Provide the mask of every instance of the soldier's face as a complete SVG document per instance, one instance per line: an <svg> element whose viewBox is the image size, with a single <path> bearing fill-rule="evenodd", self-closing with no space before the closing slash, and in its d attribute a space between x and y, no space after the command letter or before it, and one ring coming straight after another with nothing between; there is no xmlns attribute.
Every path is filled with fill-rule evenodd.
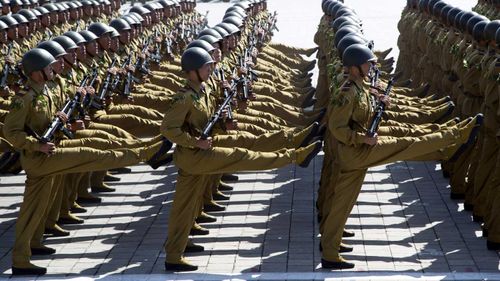
<svg viewBox="0 0 500 281"><path fill-rule="evenodd" d="M207 81L212 72L213 68L213 63L209 63L204 65L198 70L199 75L202 80L202 81L199 82L206 81Z"/></svg>
<svg viewBox="0 0 500 281"><path fill-rule="evenodd" d="M76 52L77 56L77 59L80 61L84 61L86 58L86 47L83 43L82 45L80 45Z"/></svg>
<svg viewBox="0 0 500 281"><path fill-rule="evenodd" d="M50 13L50 22L53 23L57 23L58 21L58 14L59 13L54 12Z"/></svg>
<svg viewBox="0 0 500 281"><path fill-rule="evenodd" d="M88 53L93 56L96 56L98 53L97 43L96 41L92 41L92 42L86 44L86 48L87 52Z"/></svg>
<svg viewBox="0 0 500 281"><path fill-rule="evenodd" d="M54 80L53 79L54 77L53 64L50 65L46 67L42 70L45 82L46 81ZM40 72L34 72L34 74L38 73Z"/></svg>
<svg viewBox="0 0 500 281"><path fill-rule="evenodd" d="M28 33L28 29L27 24L20 24L18 27L18 35L20 38L24 38Z"/></svg>
<svg viewBox="0 0 500 281"><path fill-rule="evenodd" d="M212 52L212 58L213 58L215 62L220 62L221 60L222 55L217 43L213 45L216 49L213 51Z"/></svg>
<svg viewBox="0 0 500 281"><path fill-rule="evenodd" d="M64 63L63 56L62 56L57 59L57 60L53 65L53 69L56 75L57 74L61 74L64 68Z"/></svg>
<svg viewBox="0 0 500 281"><path fill-rule="evenodd" d="M18 30L17 26L13 27L8 28L8 38L12 40L14 40L18 39Z"/></svg>
<svg viewBox="0 0 500 281"><path fill-rule="evenodd" d="M43 15L41 19L42 25L47 27L48 26L50 25L50 17L46 14L47 15Z"/></svg>
<svg viewBox="0 0 500 281"><path fill-rule="evenodd" d="M102 37L97 39L100 47L105 50L108 50L110 47L110 36L111 35L107 34Z"/></svg>
<svg viewBox="0 0 500 281"><path fill-rule="evenodd" d="M120 34L119 41L123 44L128 44L130 41L130 32L126 31L124 31L120 32Z"/></svg>
<svg viewBox="0 0 500 281"><path fill-rule="evenodd" d="M64 55L64 58L68 64L73 65L76 61L76 55L77 57L75 50L77 49L72 49L74 50L68 50L66 55Z"/></svg>
<svg viewBox="0 0 500 281"><path fill-rule="evenodd" d="M74 9L70 10L70 19L73 20L74 20L78 19L78 11L77 9Z"/></svg>
<svg viewBox="0 0 500 281"><path fill-rule="evenodd" d="M111 51L116 52L118 50L119 44L119 37L113 37L112 39L111 37L110 49Z"/></svg>

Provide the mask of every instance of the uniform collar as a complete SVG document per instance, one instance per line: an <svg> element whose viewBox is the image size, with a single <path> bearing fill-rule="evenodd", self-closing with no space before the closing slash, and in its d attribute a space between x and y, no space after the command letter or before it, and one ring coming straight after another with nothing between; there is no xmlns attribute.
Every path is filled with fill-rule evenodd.
<svg viewBox="0 0 500 281"><path fill-rule="evenodd" d="M37 94L39 95L41 94L45 94L44 92L45 90L46 84L40 84L36 82L29 78L28 77L27 86L30 88Z"/></svg>

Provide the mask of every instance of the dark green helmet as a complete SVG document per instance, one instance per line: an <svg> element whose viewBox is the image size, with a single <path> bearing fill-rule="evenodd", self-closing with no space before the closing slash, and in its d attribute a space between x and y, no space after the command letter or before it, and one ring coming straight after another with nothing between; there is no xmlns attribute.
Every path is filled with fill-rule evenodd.
<svg viewBox="0 0 500 281"><path fill-rule="evenodd" d="M11 0L10 3L11 8L13 6L22 6L23 4L24 3L20 0Z"/></svg>
<svg viewBox="0 0 500 281"><path fill-rule="evenodd" d="M130 8L129 13L133 12L137 13L141 15L145 15L151 13L149 10L141 6L132 6L134 7Z"/></svg>
<svg viewBox="0 0 500 281"><path fill-rule="evenodd" d="M358 66L370 61L375 61L377 58L373 53L366 45L362 44L354 44L345 49L344 54L343 52L342 62L345 67Z"/></svg>
<svg viewBox="0 0 500 281"><path fill-rule="evenodd" d="M210 53L211 52L216 49L209 43L203 40L198 39L193 41L189 44L188 44L186 48L198 47L201 48Z"/></svg>
<svg viewBox="0 0 500 281"><path fill-rule="evenodd" d="M87 42L85 38L79 33L74 31L69 31L62 34L70 38L75 44L79 45Z"/></svg>
<svg viewBox="0 0 500 281"><path fill-rule="evenodd" d="M335 1L331 3L327 6L328 11L327 15L331 16L335 16L335 15L337 12L339 10L346 7L345 5L340 2L337 2Z"/></svg>
<svg viewBox="0 0 500 281"><path fill-rule="evenodd" d="M201 48L197 47L189 48L183 53L181 59L181 64L182 70L186 72L199 69L206 64L214 62L210 54L205 50Z"/></svg>
<svg viewBox="0 0 500 281"><path fill-rule="evenodd" d="M54 58L58 58L59 57L67 54L63 46L62 46L58 43L55 41L45 41L39 44L38 44L37 48L40 48L45 50L49 52Z"/></svg>
<svg viewBox="0 0 500 281"><path fill-rule="evenodd" d="M468 11L463 13L461 17L459 22L459 26L458 27L460 30L465 32L467 30L467 26L469 19L470 19L476 15L476 13L474 12Z"/></svg>
<svg viewBox="0 0 500 281"><path fill-rule="evenodd" d="M491 41L495 41L496 32L499 28L500 30L500 20L494 20L488 23L487 24L484 31L484 36L486 40Z"/></svg>
<svg viewBox="0 0 500 281"><path fill-rule="evenodd" d="M230 17L236 17L240 19L241 20L242 20L246 17L244 16L239 13L235 11L230 11L232 12L226 12L223 17L223 20Z"/></svg>
<svg viewBox="0 0 500 281"><path fill-rule="evenodd" d="M438 1L440 2L435 3L433 7L431 12L433 16L438 17L438 18L441 17L442 10L446 7L450 7L448 8L451 9L451 6L450 6L444 2Z"/></svg>
<svg viewBox="0 0 500 281"><path fill-rule="evenodd" d="M2 21L0 21L0 30L4 30L8 28L7 24Z"/></svg>
<svg viewBox="0 0 500 281"><path fill-rule="evenodd" d="M99 38L92 32L87 30L83 30L79 32L81 36L85 39L86 43L89 43Z"/></svg>
<svg viewBox="0 0 500 281"><path fill-rule="evenodd" d="M45 15L51 13L44 7L43 7L39 6L41 7L37 7L34 9L41 13L41 15Z"/></svg>
<svg viewBox="0 0 500 281"><path fill-rule="evenodd" d="M219 26L214 26L212 29L218 32L219 34L222 38L225 38L231 35L223 28Z"/></svg>
<svg viewBox="0 0 500 281"><path fill-rule="evenodd" d="M127 30L130 30L131 28L127 21L121 18L116 18L118 19L112 19L114 20L110 21L109 25L119 32Z"/></svg>
<svg viewBox="0 0 500 281"><path fill-rule="evenodd" d="M37 16L32 12L34 11L26 9L22 9L17 13L25 17L27 20L32 21L37 19Z"/></svg>
<svg viewBox="0 0 500 281"><path fill-rule="evenodd" d="M489 21L486 17L479 15L471 17L467 22L466 29L466 31L471 35L472 35L474 27L476 24L482 21Z"/></svg>
<svg viewBox="0 0 500 281"><path fill-rule="evenodd" d="M222 40L223 38L219 32L212 28L207 28L203 30L198 34L198 37L201 37L205 35L210 35L215 37L219 40Z"/></svg>
<svg viewBox="0 0 500 281"><path fill-rule="evenodd" d="M18 22L10 15L5 15L0 17L0 21L2 21L9 27L14 27L18 25Z"/></svg>
<svg viewBox="0 0 500 281"><path fill-rule="evenodd" d="M40 18L42 16L41 12L36 9L32 9L31 11L38 17L36 18Z"/></svg>
<svg viewBox="0 0 500 281"><path fill-rule="evenodd" d="M228 14L228 13L232 13L240 15L242 18L246 18L247 16L247 15L246 11L239 7L232 6L228 8L225 13Z"/></svg>
<svg viewBox="0 0 500 281"><path fill-rule="evenodd" d="M232 24L240 29L244 25L242 20L240 18L233 16L231 16L223 19L223 23L228 23Z"/></svg>
<svg viewBox="0 0 500 281"><path fill-rule="evenodd" d="M461 18L466 12L461 10L460 12L456 14L454 19L453 21L453 25L456 29L460 29L460 22Z"/></svg>
<svg viewBox="0 0 500 281"><path fill-rule="evenodd" d="M55 4L51 3L46 3L48 4L44 4L42 7L46 8L49 12L49 13L52 12L58 12L59 10L59 9Z"/></svg>
<svg viewBox="0 0 500 281"><path fill-rule="evenodd" d="M472 31L472 37L473 37L475 41L479 42L480 41L486 40L484 33L486 26L487 25L489 21L481 21L477 23L476 23Z"/></svg>
<svg viewBox="0 0 500 281"><path fill-rule="evenodd" d="M495 39L497 47L500 47L500 29L498 29L496 33Z"/></svg>
<svg viewBox="0 0 500 281"><path fill-rule="evenodd" d="M201 40L207 42L212 45L220 42L222 40L220 39L219 39L211 35L204 35L198 38L198 40Z"/></svg>
<svg viewBox="0 0 500 281"><path fill-rule="evenodd" d="M43 49L39 48L33 48L24 54L21 63L23 68L23 72L28 76L33 72L42 70L56 61L54 57L47 51Z"/></svg>
<svg viewBox="0 0 500 281"><path fill-rule="evenodd" d="M429 0L420 0L419 4L418 5L419 10L422 11L426 11L427 9L427 5L428 7Z"/></svg>
<svg viewBox="0 0 500 281"><path fill-rule="evenodd" d="M51 40L60 44L66 51L79 48L78 47L77 45L70 37L64 35L60 36L59 36Z"/></svg>
<svg viewBox="0 0 500 281"><path fill-rule="evenodd" d="M216 25L217 26L221 27L227 31L229 35L231 35L236 34L240 32L240 29L236 26L233 24L225 22L223 22Z"/></svg>
<svg viewBox="0 0 500 281"><path fill-rule="evenodd" d="M323 13L327 14L325 13L327 13L327 8L329 4L333 2L332 0L325 0L327 1L322 1L322 9Z"/></svg>
<svg viewBox="0 0 500 281"><path fill-rule="evenodd" d="M335 18L337 18L343 16L352 16L356 15L355 11L352 9L348 7L346 7L338 10L337 11L335 14Z"/></svg>
<svg viewBox="0 0 500 281"><path fill-rule="evenodd" d="M454 7L448 11L446 15L446 19L443 21L449 25L453 26L454 24L455 19L456 15L462 11L460 8L458 8Z"/></svg>
<svg viewBox="0 0 500 281"><path fill-rule="evenodd" d="M129 15L126 15L121 18L126 21L129 25L130 26L137 25L141 25L140 21L139 21L133 17Z"/></svg>
<svg viewBox="0 0 500 281"><path fill-rule="evenodd" d="M29 22L27 18L20 14L12 14L12 17L20 24L27 24Z"/></svg>
<svg viewBox="0 0 500 281"><path fill-rule="evenodd" d="M99 22L95 22L91 24L90 24L88 28L88 31L92 32L94 34L98 37L100 38L101 37L112 32L112 30L105 24Z"/></svg>
<svg viewBox="0 0 500 281"><path fill-rule="evenodd" d="M426 11L431 14L433 14L433 9L435 4L439 2L441 2L441 0L429 0L426 7Z"/></svg>
<svg viewBox="0 0 500 281"><path fill-rule="evenodd" d="M343 38L345 36L349 34L357 34L362 37L362 33L357 29L353 27L349 26L344 26L346 27L343 27L336 32L334 39L334 45L338 45L338 44Z"/></svg>
<svg viewBox="0 0 500 281"><path fill-rule="evenodd" d="M340 41L336 47L337 48L337 52L341 59L343 56L343 54L348 47L355 44L361 44L366 45L367 41L367 40L355 34L351 34L346 36Z"/></svg>

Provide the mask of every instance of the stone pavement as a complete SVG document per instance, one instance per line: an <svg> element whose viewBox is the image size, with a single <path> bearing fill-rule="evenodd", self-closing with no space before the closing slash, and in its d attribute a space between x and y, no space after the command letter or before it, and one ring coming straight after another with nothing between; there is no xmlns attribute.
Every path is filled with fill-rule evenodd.
<svg viewBox="0 0 500 281"><path fill-rule="evenodd" d="M348 223L348 227L357 235L346 242L354 246L354 252L345 256L356 263L356 268L350 271L330 272L319 268L320 258L314 202L323 155L319 155L308 169L289 166L281 169L256 173L241 173L225 212L217 214L218 222L206 225L210 230L210 236L195 238L196 242L205 246L205 253L189 254L189 259L201 267L198 272L187 274L164 274L163 265L165 254L161 249L166 237L168 216L174 189L176 169L172 166L154 171L143 165L134 166L131 174L121 175L122 181L112 184L118 192L104 195L102 204L88 208L84 225L66 227L72 231L69 238L48 238L47 244L57 249L57 255L33 260L35 264L48 267L48 275L40 280L62 279L81 280L159 280L178 279L219 280L223 279L246 280L500 280L498 254L486 250L479 225L471 221L470 213L463 211L463 204L449 199L449 187L437 164L432 162L401 162L369 169L361 194ZM279 10L279 32L274 40L300 46L312 46L312 37L320 15L319 3L294 0L269 0L269 10ZM9 278L14 225L23 192L24 175L2 177L0 181L0 281ZM403 0L384 0L384 5L366 5L366 0L345 0L354 7L365 21L365 30L381 50L396 44L397 32L396 27ZM210 9L211 24L219 20L227 4L199 4L200 12ZM461 7L470 8L475 0L454 0Z"/></svg>

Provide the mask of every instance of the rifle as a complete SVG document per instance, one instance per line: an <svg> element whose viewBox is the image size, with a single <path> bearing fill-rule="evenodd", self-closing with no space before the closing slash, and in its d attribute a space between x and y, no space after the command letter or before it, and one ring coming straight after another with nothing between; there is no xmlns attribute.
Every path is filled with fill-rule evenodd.
<svg viewBox="0 0 500 281"><path fill-rule="evenodd" d="M369 137L373 137L376 133L381 122L383 113L385 109L385 104L382 102L380 100L376 108L375 113L372 120L369 128L367 134ZM391 91L393 86L394 80L391 78L388 83L384 93L384 97L389 95Z"/></svg>
<svg viewBox="0 0 500 281"><path fill-rule="evenodd" d="M154 53L151 55L151 59L154 63L159 64L161 60L161 44L155 41L155 48ZM154 35L155 40L159 35L159 33L157 29L156 28Z"/></svg>
<svg viewBox="0 0 500 281"><path fill-rule="evenodd" d="M135 68L135 69L140 71L140 72L145 75L150 73L148 72L150 72L148 67L149 63L147 59L143 61L139 56L136 61ZM152 37L148 37L145 41L141 50L141 54L145 54L148 49L152 39Z"/></svg>
<svg viewBox="0 0 500 281"><path fill-rule="evenodd" d="M225 73L223 67L220 67L218 72L221 83L225 81ZM228 117L229 119L233 119L232 113L231 110L231 103L229 103L228 106ZM229 95L229 92L227 88L224 88L223 90L223 94L226 99Z"/></svg>
<svg viewBox="0 0 500 281"><path fill-rule="evenodd" d="M173 53L172 40L171 38L172 32L168 33L168 34L165 32L167 35L164 41L164 47L166 51L167 56L169 57L173 57ZM166 32L166 29L165 30Z"/></svg>
<svg viewBox="0 0 500 281"><path fill-rule="evenodd" d="M5 61L5 63L4 67L2 71L2 75L0 81L0 88L2 88L6 87L7 83L7 79L11 71L11 67L9 62ZM8 46L8 51L7 49L6 57L9 57L12 51L13 44L11 41Z"/></svg>
<svg viewBox="0 0 500 281"><path fill-rule="evenodd" d="M271 32L275 30L279 32L279 30L276 25L277 21L277 11L275 11L271 17L271 22L269 30Z"/></svg>
<svg viewBox="0 0 500 281"><path fill-rule="evenodd" d="M121 74L117 74L114 78L113 83L112 81L111 90L114 91L115 91L119 84L121 80ZM130 65L131 59L131 53L129 53L126 60L124 62L121 66L121 69L123 69Z"/></svg>
<svg viewBox="0 0 500 281"><path fill-rule="evenodd" d="M243 96L240 98L244 101L247 101L249 96L249 90L247 77L245 74L241 74L240 79L240 81L239 79L242 88L242 92ZM242 68L246 67L246 64L244 59L245 58L240 55L239 57L240 67Z"/></svg>
<svg viewBox="0 0 500 281"><path fill-rule="evenodd" d="M55 116L47 129L44 133L39 139L40 142L45 144L46 143L53 139L55 133L60 130L65 135L69 138L74 138L73 133L66 128L64 123L59 116ZM63 107L64 108L60 111L66 114L69 118L72 114L75 108L79 105L81 97L81 93L77 92L73 98L68 100ZM81 81L80 86L81 87L85 86L88 76L85 76L83 80Z"/></svg>
<svg viewBox="0 0 500 281"><path fill-rule="evenodd" d="M112 74L108 72L104 81L101 87L97 96L99 101L102 102L106 97L110 83L111 83ZM108 68L112 68L115 66L117 59L116 55Z"/></svg>
<svg viewBox="0 0 500 281"><path fill-rule="evenodd" d="M130 93L132 82L138 82L138 79L134 77L132 72L128 70L127 71L127 75L125 80L124 89L122 95L126 97L130 96ZM130 65L130 61L129 59L129 63Z"/></svg>
<svg viewBox="0 0 500 281"><path fill-rule="evenodd" d="M82 119L85 115L86 110L92 105L95 108L100 109L103 107L96 102L95 102L91 94L87 93L83 99L82 103L81 101L81 105L79 108L80 116ZM89 87L94 87L95 82L98 76L98 73L97 66L94 66L92 73L87 80L91 79L90 80L88 84ZM83 87L87 84L81 84L81 87Z"/></svg>
<svg viewBox="0 0 500 281"><path fill-rule="evenodd" d="M208 27L208 18L209 10L207 10L205 14L203 19L203 23L200 27L201 30L206 29L204 28Z"/></svg>
<svg viewBox="0 0 500 281"><path fill-rule="evenodd" d="M208 138L213 127L219 119L220 119L225 108L227 108L236 93L236 87L239 82L240 81L236 81L231 85L231 89L227 92L229 93L223 102L217 110L212 116L207 124L203 130L203 131L200 138L204 140Z"/></svg>

